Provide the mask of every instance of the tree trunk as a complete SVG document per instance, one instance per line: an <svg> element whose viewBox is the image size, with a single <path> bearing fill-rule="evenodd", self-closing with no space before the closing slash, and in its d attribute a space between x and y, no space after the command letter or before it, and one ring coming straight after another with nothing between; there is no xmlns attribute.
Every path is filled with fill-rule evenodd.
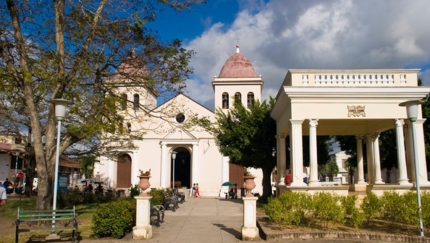
<svg viewBox="0 0 430 243"><path fill-rule="evenodd" d="M260 202L265 203L267 202L268 198L272 196L271 176L272 172L272 171L274 167L270 168L268 167L264 167L262 168L263 176L263 194L259 200Z"/></svg>

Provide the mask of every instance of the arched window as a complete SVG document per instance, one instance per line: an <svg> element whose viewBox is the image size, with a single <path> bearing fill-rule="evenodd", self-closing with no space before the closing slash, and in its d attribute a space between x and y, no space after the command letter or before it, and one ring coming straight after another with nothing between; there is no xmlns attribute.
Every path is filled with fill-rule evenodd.
<svg viewBox="0 0 430 243"><path fill-rule="evenodd" d="M140 104L139 100L139 96L138 94L134 94L134 98L133 103L134 110L139 110L139 102Z"/></svg>
<svg viewBox="0 0 430 243"><path fill-rule="evenodd" d="M249 92L247 96L247 105L248 107L252 104L254 103L254 94L251 92Z"/></svg>
<svg viewBox="0 0 430 243"><path fill-rule="evenodd" d="M229 109L229 98L228 93L224 92L222 95L222 108L225 109Z"/></svg>
<svg viewBox="0 0 430 243"><path fill-rule="evenodd" d="M127 96L126 94L122 94L121 97L121 110L126 110L127 108Z"/></svg>
<svg viewBox="0 0 430 243"><path fill-rule="evenodd" d="M235 95L235 101L240 101L241 103L241 93L240 92L236 92Z"/></svg>
<svg viewBox="0 0 430 243"><path fill-rule="evenodd" d="M130 133L131 131L131 123L127 123L127 132Z"/></svg>

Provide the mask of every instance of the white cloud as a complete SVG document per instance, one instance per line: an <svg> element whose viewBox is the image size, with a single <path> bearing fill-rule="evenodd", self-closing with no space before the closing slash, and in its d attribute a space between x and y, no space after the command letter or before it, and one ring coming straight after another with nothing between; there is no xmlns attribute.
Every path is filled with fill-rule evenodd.
<svg viewBox="0 0 430 243"><path fill-rule="evenodd" d="M428 0L404 1L400 0L382 1L365 0L357 1L331 1L272 0L265 5L259 0L240 0L242 10L237 14L234 23L215 23L198 37L188 43L186 48L196 50L198 54L190 61L195 71L195 75L188 85L187 89L191 97L200 102L205 104L214 99L211 84L214 75L218 75L224 63L235 51L236 37L239 36L241 53L250 60L258 74L262 75L265 82L263 97L275 96L288 70L295 68L421 68L418 64L430 66L430 33L427 26L430 21L430 15L421 12L429 7ZM426 84L430 85L430 75L428 70L420 73Z"/></svg>

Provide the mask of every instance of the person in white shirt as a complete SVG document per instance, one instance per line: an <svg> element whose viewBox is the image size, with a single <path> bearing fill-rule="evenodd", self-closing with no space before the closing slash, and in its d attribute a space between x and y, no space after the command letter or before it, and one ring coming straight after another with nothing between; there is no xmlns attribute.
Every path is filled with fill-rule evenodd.
<svg viewBox="0 0 430 243"><path fill-rule="evenodd" d="M7 203L7 198L6 189L2 186L0 186L0 206L6 205Z"/></svg>

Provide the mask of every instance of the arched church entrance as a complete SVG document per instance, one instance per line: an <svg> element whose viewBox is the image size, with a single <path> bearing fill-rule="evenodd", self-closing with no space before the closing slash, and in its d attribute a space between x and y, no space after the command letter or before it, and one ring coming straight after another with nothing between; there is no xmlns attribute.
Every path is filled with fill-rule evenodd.
<svg viewBox="0 0 430 243"><path fill-rule="evenodd" d="M175 187L185 187L190 188L191 182L191 162L190 164L191 158L190 153L186 148L180 147L181 148L177 148L173 151L177 152L177 153L175 161L175 165L173 165L173 159L171 159L171 170L170 181L174 182L173 181L173 171L175 174L174 179L175 183Z"/></svg>
<svg viewBox="0 0 430 243"><path fill-rule="evenodd" d="M130 155L126 154L121 154L118 156L117 165L117 188L129 188L132 182L131 181L131 165L132 161Z"/></svg>

